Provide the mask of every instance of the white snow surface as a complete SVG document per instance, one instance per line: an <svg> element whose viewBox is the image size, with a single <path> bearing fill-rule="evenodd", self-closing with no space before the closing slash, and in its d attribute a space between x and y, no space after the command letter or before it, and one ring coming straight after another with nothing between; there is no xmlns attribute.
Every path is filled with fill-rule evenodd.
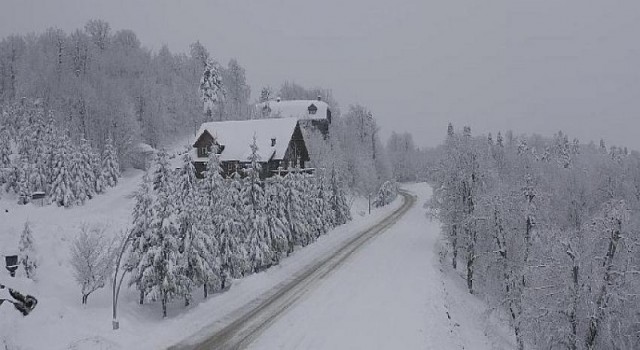
<svg viewBox="0 0 640 350"><path fill-rule="evenodd" d="M327 103L323 101L313 100L282 100L278 102L277 100L272 100L256 104L257 113L261 113L266 105L272 110L268 118L272 118L283 117L281 118L294 117L300 119L325 119L327 116L327 111L329 107ZM316 114L309 114L309 108L313 104L317 109Z"/></svg>
<svg viewBox="0 0 640 350"><path fill-rule="evenodd" d="M142 171L126 172L117 186L89 201L83 206L66 209L54 206L38 207L32 205L18 206L10 195L4 195L0 202L0 255L16 254L20 234L25 221L30 221L39 257L39 265L35 283L21 274L12 279L4 267L0 271L0 283L37 297L39 302L35 310L27 317L23 317L7 302L0 306L0 348L28 350L51 349L156 349L165 348L201 331L203 337L211 325L227 321L230 315L253 301L258 300L271 289L291 279L297 272L338 248L359 231L374 224L401 204L399 200L387 207L373 210L371 214L366 213L367 203L363 198L357 198L351 207L354 220L333 230L308 246L297 250L277 266L234 282L229 290L202 300L201 293L195 293L194 303L185 309L181 300L170 305L168 319L162 319L160 304L149 303L142 306L137 304L137 292L123 284L118 310L120 330L114 332L111 328L111 288L110 284L90 295L87 306L82 306L80 288L74 279L69 260L71 243L83 223L107 225L109 235L115 235L131 222L130 214L134 204L133 193L141 181Z"/></svg>
<svg viewBox="0 0 640 350"><path fill-rule="evenodd" d="M430 195L430 190L424 183L409 186L410 191L418 194L417 204L396 224L355 253L336 271L324 279L293 307L288 310L251 345L250 349L504 349L514 348L505 328L487 328L496 321L488 322L484 304L466 292L459 275L443 270L439 261L440 233L439 223L429 222L421 205Z"/></svg>
<svg viewBox="0 0 640 350"><path fill-rule="evenodd" d="M4 267L0 271L0 283L37 297L39 302L33 313L24 318L7 303L0 306L0 348L28 350L51 349L162 349L189 338L193 340L206 337L210 329L229 322L230 315L269 294L270 290L289 281L301 270L336 250L361 230L374 224L401 205L401 199L367 214L367 201L358 197L352 206L353 221L335 229L308 246L297 250L277 266L234 282L229 290L203 300L199 292L191 306L185 309L179 300L170 305L168 319L162 319L160 304L137 305L137 292L123 284L118 311L121 330L111 330L111 285L99 290L89 297L88 305L82 307L80 289L74 280L69 261L70 244L82 223L107 225L109 234L115 235L129 224L133 200L132 195L141 180L142 171L125 173L118 186L90 201L85 206L68 209L54 207L18 206L7 194L0 201L0 255L15 253L24 221L30 220L39 256L39 266L35 283L21 274L11 279ZM429 190L424 184L409 187L420 194L417 205L392 228L365 246L264 333L262 338L252 345L254 349L289 349L298 348L321 349L423 349L427 348L454 349L513 348L508 330L486 310L484 304L466 292L461 278L455 272L438 270L439 224L428 222L421 207ZM453 319L446 317L447 310Z"/></svg>
<svg viewBox="0 0 640 350"><path fill-rule="evenodd" d="M250 145L253 143L253 138L255 134L258 149L258 153L260 160L266 162L272 158L277 159L283 159L298 121L298 118L278 118L276 119L264 119L233 121L213 122L203 123L200 128L192 144L196 142L205 131L209 132L219 145L225 146L220 155L220 161L247 161L251 153ZM272 146L272 139L276 140L275 146ZM206 161L208 160L198 158L198 161ZM194 153L193 157L196 158L198 154Z"/></svg>

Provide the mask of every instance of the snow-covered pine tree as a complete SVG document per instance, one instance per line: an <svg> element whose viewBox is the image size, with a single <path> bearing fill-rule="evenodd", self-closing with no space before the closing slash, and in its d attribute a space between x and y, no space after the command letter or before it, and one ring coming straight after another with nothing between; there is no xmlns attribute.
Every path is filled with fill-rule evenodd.
<svg viewBox="0 0 640 350"><path fill-rule="evenodd" d="M91 170L93 173L92 180L93 178L93 191L97 194L104 193L106 184L104 176L104 173L102 169L102 164L99 153L95 152L91 152Z"/></svg>
<svg viewBox="0 0 640 350"><path fill-rule="evenodd" d="M52 202L57 204L59 206L70 207L75 201L71 175L69 171L70 166L71 148L70 142L66 136L67 135L62 134L57 141L53 156L52 171L52 180L50 197Z"/></svg>
<svg viewBox="0 0 640 350"><path fill-rule="evenodd" d="M293 171L287 174L284 178L284 186L286 190L287 218L290 226L291 236L289 240L289 253L292 253L295 245L305 246L311 242L311 232L308 220L310 219L305 214L306 205L305 200L305 195L302 191L301 178L300 173Z"/></svg>
<svg viewBox="0 0 640 350"><path fill-rule="evenodd" d="M27 156L23 154L18 160L15 165L14 172L16 180L16 192L18 196L18 204L22 205L30 203L31 197L31 189L30 182L31 168Z"/></svg>
<svg viewBox="0 0 640 350"><path fill-rule="evenodd" d="M60 134L60 130L56 127L56 123L54 114L50 110L48 120L43 135L42 139L43 143L43 153L40 155L45 157L43 164L47 164L47 168L44 173L46 177L48 186L47 187L47 194L50 195L50 186L53 181L52 164L54 163L53 159L54 157L56 144L58 140L58 135Z"/></svg>
<svg viewBox="0 0 640 350"><path fill-rule="evenodd" d="M27 221L24 226L23 230L21 234L18 248L19 252L19 262L23 267L25 271L26 277L30 279L34 279L36 273L36 269L38 264L36 255L35 242L33 237L31 228L29 222Z"/></svg>
<svg viewBox="0 0 640 350"><path fill-rule="evenodd" d="M204 205L201 212L202 216L201 220L204 230L208 232L210 245L208 249L211 255L208 263L211 268L212 275L208 277L204 284L203 290L205 299L210 291L216 291L222 288L226 287L225 283L228 276L227 263L230 258L230 251L233 244L229 244L228 231L225 224L228 220L233 220L233 217L224 216L229 210L228 190L224 179L221 174L220 162L215 145L208 156L208 160L202 184L200 188L201 193L200 197Z"/></svg>
<svg viewBox="0 0 640 350"><path fill-rule="evenodd" d="M0 129L0 167L5 168L11 165L10 157L11 153L11 142L10 135L9 131L7 127L3 125Z"/></svg>
<svg viewBox="0 0 640 350"><path fill-rule="evenodd" d="M180 265L181 257L179 235L176 215L176 208L173 196L175 189L166 151L162 150L158 153L153 178L153 187L156 199L153 208L154 215L151 224L151 234L149 248L141 259L144 270L140 271L143 277L140 282L145 289L145 295L153 300L161 300L163 317L167 316L167 303L177 296L182 295L184 286L187 278L181 274Z"/></svg>
<svg viewBox="0 0 640 350"><path fill-rule="evenodd" d="M82 150L77 146L72 148L72 153L70 163L69 175L71 179L71 183L72 187L73 195L75 199L75 204L79 205L83 205L85 201L89 199L89 194L90 188L88 188L84 180L84 169L85 167L83 163Z"/></svg>
<svg viewBox="0 0 640 350"><path fill-rule="evenodd" d="M41 192L48 193L49 185L50 185L49 178L50 167L48 161L48 150L43 154L38 154L36 157L35 163L32 167L32 173L30 179L31 187L33 192Z"/></svg>
<svg viewBox="0 0 640 350"><path fill-rule="evenodd" d="M224 89L219 64L213 59L209 58L206 62L203 74L200 83L200 89L201 99L203 103L203 111L208 120L212 120L213 111L216 105L224 99Z"/></svg>
<svg viewBox="0 0 640 350"><path fill-rule="evenodd" d="M109 187L113 187L117 185L120 174L120 169L117 152L110 137L105 142L105 147L102 158L102 167L103 175L105 182Z"/></svg>
<svg viewBox="0 0 640 350"><path fill-rule="evenodd" d="M215 279L215 266L214 257L211 250L213 245L211 236L205 230L205 224L203 217L202 197L198 187L195 169L189 147L182 157L182 165L177 175L176 184L175 200L177 207L177 220L181 245L181 256L180 267L187 279L181 289L185 300L185 306L189 305L193 288L203 286L206 297L208 284Z"/></svg>
<svg viewBox="0 0 640 350"><path fill-rule="evenodd" d="M215 211L218 206L221 199L222 199L220 193L225 187L224 179L221 174L222 170L220 164L219 156L217 153L217 147L214 145L208 156L208 160L204 174L204 179L201 187L203 200L210 211Z"/></svg>
<svg viewBox="0 0 640 350"><path fill-rule="evenodd" d="M351 220L351 215L349 206L347 202L346 194L342 184L338 178L336 174L335 168L332 169L330 182L331 190L330 196L330 201L331 207L335 216L335 225L341 225Z"/></svg>
<svg viewBox="0 0 640 350"><path fill-rule="evenodd" d="M251 146L251 153L248 159L250 162L246 177L243 182L241 194L244 203L243 206L242 217L247 235L245 240L246 248L253 266L253 272L259 271L273 264L273 253L270 248L268 240L269 229L267 226L267 219L265 211L266 201L264 190L260 178L261 166L259 162L260 159L255 134Z"/></svg>
<svg viewBox="0 0 640 350"><path fill-rule="evenodd" d="M331 193L329 184L324 169L317 175L316 184L317 182L315 199L316 197L318 204L317 204L321 220L323 234L335 227L335 216L331 204Z"/></svg>
<svg viewBox="0 0 640 350"><path fill-rule="evenodd" d="M2 185L8 181L11 165L10 154L11 156L11 145L10 134L7 126L3 124L0 128L0 196L2 191Z"/></svg>
<svg viewBox="0 0 640 350"><path fill-rule="evenodd" d="M398 184L394 181L385 181L379 189L373 202L374 207L381 207L389 204L397 197L398 191Z"/></svg>
<svg viewBox="0 0 640 350"><path fill-rule="evenodd" d="M309 236L310 242L314 241L325 232L322 221L321 204L318 199L317 194L317 179L307 174L303 173L297 168L296 170L299 174L299 178L298 185L300 186L299 190L302 194L304 199L304 205L305 217L307 218L307 222L309 226Z"/></svg>
<svg viewBox="0 0 640 350"><path fill-rule="evenodd" d="M129 282L130 286L135 284L140 294L139 303L143 305L144 301L145 293L152 287L145 284L143 273L152 261L142 259L146 254L151 243L152 233L152 226L154 214L153 210L154 200L149 172L144 174L141 184L135 194L135 204L132 215L133 222L130 254L126 265L127 270L131 270L131 276Z"/></svg>
<svg viewBox="0 0 640 350"><path fill-rule="evenodd" d="M278 263L282 255L287 254L289 247L289 237L291 237L290 225L287 219L286 193L283 182L283 178L277 174L266 181L265 189L267 200L267 205L266 209L269 243L271 248L274 253L274 263Z"/></svg>
<svg viewBox="0 0 640 350"><path fill-rule="evenodd" d="M94 169L95 167L94 161L96 160L95 153L92 148L90 144L86 139L82 139L78 148L80 155L81 164L80 169L81 170L80 174L83 185L86 189L86 194L88 199L92 199L96 193L96 181Z"/></svg>
<svg viewBox="0 0 640 350"><path fill-rule="evenodd" d="M242 196L243 182L239 172L234 172L231 177L227 191L227 196L228 204L222 211L224 219L221 223L221 228L226 232L221 236L220 247L223 264L227 265L222 267L224 272L228 271L229 276L236 278L242 277L246 274L251 272L253 267L247 249L248 234L245 228L245 222L243 222L243 213L245 212L244 201Z"/></svg>
<svg viewBox="0 0 640 350"><path fill-rule="evenodd" d="M15 139L18 152L21 156L25 156L30 162L36 149L37 138L34 131L36 128L36 112L32 106L24 106L27 108L23 108L23 114L20 120L18 132L18 137Z"/></svg>
<svg viewBox="0 0 640 350"><path fill-rule="evenodd" d="M5 180L5 184L4 188L6 192L10 192L17 193L19 192L19 188L18 184L19 180L19 168L18 164L14 164L12 163L11 167L6 170L4 176ZM20 158L18 158L14 161L20 162Z"/></svg>

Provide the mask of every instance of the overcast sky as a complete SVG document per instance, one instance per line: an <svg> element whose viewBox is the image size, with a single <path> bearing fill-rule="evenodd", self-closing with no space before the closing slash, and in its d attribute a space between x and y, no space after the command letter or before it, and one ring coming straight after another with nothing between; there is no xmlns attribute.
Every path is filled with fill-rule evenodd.
<svg viewBox="0 0 640 350"><path fill-rule="evenodd" d="M534 132L549 135L561 130L583 141L605 139L607 143L640 148L640 1L556 0L441 0L382 1L378 0L338 0L174 1L0 0L0 38L13 33L40 32L51 26L69 31L82 27L88 19L99 18L108 21L113 29L133 29L146 47L156 50L166 43L173 52L186 52L190 43L200 40L221 63L235 56L245 68L254 98L263 85L278 87L283 80L291 80L306 86L320 86L332 89L344 112L350 104L361 103L372 110L387 136L392 130L413 132L417 144L431 146L441 143L449 120L457 127L470 124L475 134L510 129L517 133Z"/></svg>

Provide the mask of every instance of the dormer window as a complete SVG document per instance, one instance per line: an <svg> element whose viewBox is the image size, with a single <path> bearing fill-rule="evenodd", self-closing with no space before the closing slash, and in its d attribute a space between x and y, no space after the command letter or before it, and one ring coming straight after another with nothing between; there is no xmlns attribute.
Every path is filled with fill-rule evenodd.
<svg viewBox="0 0 640 350"><path fill-rule="evenodd" d="M308 107L308 111L310 115L312 115L316 114L316 113L318 109L314 104L312 104Z"/></svg>
<svg viewBox="0 0 640 350"><path fill-rule="evenodd" d="M201 146L197 148L197 156L200 158L204 158L208 157L211 152L213 148L212 145L208 145L210 146ZM224 145L216 145L217 153L216 151L217 154L221 154L225 147Z"/></svg>
<svg viewBox="0 0 640 350"><path fill-rule="evenodd" d="M198 157L203 158L208 157L209 151L210 151L210 147L198 147Z"/></svg>

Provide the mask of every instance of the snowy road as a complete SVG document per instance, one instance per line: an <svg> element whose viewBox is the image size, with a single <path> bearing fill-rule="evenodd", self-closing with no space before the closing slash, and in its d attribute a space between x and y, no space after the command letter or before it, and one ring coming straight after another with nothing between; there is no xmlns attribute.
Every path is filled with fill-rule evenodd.
<svg viewBox="0 0 640 350"><path fill-rule="evenodd" d="M444 269L439 261L440 231L439 224L428 220L421 205L430 195L430 189L424 183L408 186L409 192L403 193L404 204L376 226L357 235L334 254L318 263L310 266L298 277L279 287L254 304L248 306L225 326L206 339L194 340L198 344L182 344L172 349L445 349L513 349L508 329L496 322L481 301L466 292L462 279L455 272Z"/></svg>
<svg viewBox="0 0 640 350"><path fill-rule="evenodd" d="M498 349L511 349L508 336L498 336L493 333L508 334L508 330L495 326L494 320L488 321L484 304L466 292L462 279L455 272L443 270L439 260L440 227L438 222L429 222L421 205L415 205L395 224L356 252L337 269L323 280L309 293L275 321L249 345L249 349ZM417 203L422 204L430 195L430 189L423 184L409 186L409 190L418 195Z"/></svg>
<svg viewBox="0 0 640 350"><path fill-rule="evenodd" d="M343 263L346 259L366 242L395 224L415 203L415 196L403 192L404 204L377 225L357 235L336 252L325 259L309 267L298 277L274 291L266 298L248 308L226 327L218 331L209 338L197 344L179 345L171 349L238 349L246 347L280 315L284 312L310 290L327 275Z"/></svg>

